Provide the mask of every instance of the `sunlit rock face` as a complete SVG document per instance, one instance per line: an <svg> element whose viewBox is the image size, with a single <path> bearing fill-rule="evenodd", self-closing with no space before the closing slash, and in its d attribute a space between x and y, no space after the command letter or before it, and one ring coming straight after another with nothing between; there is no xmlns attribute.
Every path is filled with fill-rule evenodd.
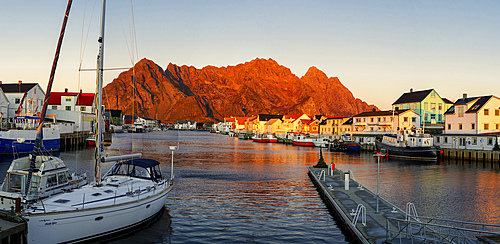
<svg viewBox="0 0 500 244"><path fill-rule="evenodd" d="M165 70L150 60L142 59L131 69L122 73L103 89L104 103L107 109L117 109L122 110L124 114L133 114L143 117L162 120L164 122L175 122L179 120L194 120L200 122L205 122L221 120L225 117L264 114L289 114L306 113L312 115L350 116L377 108L355 97L340 81L337 77L327 77L325 73L315 67L311 67L303 77L299 78L286 67L271 59L258 59L234 66L220 67L208 66L198 69L192 66L169 64Z"/></svg>

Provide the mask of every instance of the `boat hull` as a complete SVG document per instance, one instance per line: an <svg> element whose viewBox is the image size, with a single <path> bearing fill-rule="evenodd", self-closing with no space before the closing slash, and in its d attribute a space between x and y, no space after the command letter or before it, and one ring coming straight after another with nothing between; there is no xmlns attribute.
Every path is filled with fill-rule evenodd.
<svg viewBox="0 0 500 244"><path fill-rule="evenodd" d="M313 147L315 146L313 142L311 141L293 141L293 145L307 147Z"/></svg>
<svg viewBox="0 0 500 244"><path fill-rule="evenodd" d="M16 153L21 154L29 153L33 152L33 150L37 132L36 130L11 130L7 131L0 131L0 154L12 154ZM43 137L41 151L56 151L60 149L60 133L58 129L52 128L43 128ZM18 142L18 139L23 139L23 142Z"/></svg>
<svg viewBox="0 0 500 244"><path fill-rule="evenodd" d="M171 185L159 193L150 197L128 203L113 205L105 207L93 208L76 211L65 211L50 213L32 214L26 217L28 220L28 236L27 238L29 243L53 243L80 242L92 240L100 237L109 235L134 227L141 224L155 216L162 208L165 204L166 198L173 185Z"/></svg>
<svg viewBox="0 0 500 244"><path fill-rule="evenodd" d="M378 151L383 151L391 157L413 158L418 159L436 159L438 154L437 153L438 149L435 147L398 147L385 144L379 141L375 141L376 145Z"/></svg>

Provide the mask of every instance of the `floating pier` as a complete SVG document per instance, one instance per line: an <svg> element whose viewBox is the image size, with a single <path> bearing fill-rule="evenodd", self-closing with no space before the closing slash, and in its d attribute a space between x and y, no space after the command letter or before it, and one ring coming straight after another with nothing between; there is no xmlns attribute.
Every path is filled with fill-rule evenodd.
<svg viewBox="0 0 500 244"><path fill-rule="evenodd" d="M349 241L357 243L475 243L490 243L491 240L500 236L500 225L476 223L418 216L415 206L407 202L405 212L384 199L379 197L374 193L351 178L352 173L348 171L332 170L325 168L308 167L308 174L324 201L334 214L338 223L348 233L344 233Z"/></svg>

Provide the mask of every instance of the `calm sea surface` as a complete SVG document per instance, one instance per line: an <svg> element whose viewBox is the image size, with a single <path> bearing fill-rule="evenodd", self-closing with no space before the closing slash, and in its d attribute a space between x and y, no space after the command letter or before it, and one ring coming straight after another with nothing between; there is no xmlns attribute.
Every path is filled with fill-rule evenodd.
<svg viewBox="0 0 500 244"><path fill-rule="evenodd" d="M325 206L307 175L306 167L316 164L319 157L319 149L279 144L261 144L206 132L169 131L140 134L114 134L112 145L106 149L106 154L113 155L142 151L144 156L158 160L166 172L170 172L171 153L167 146L179 145L180 149L174 153L174 170L176 177L174 189L168 196L164 211L158 220L147 227L107 243L240 243L244 242L267 243L348 243L331 214ZM481 162L427 162L380 159L380 195L404 210L407 201L414 203L420 216L430 216L477 222L500 224L500 181L499 166ZM337 168L352 170L355 179L369 189L376 192L377 172L377 159L370 153L352 154L323 152L325 160L335 162ZM93 173L93 149L65 152L59 154L72 171ZM0 175L3 179L11 159L2 155L0 162ZM103 165L104 171L111 165Z"/></svg>

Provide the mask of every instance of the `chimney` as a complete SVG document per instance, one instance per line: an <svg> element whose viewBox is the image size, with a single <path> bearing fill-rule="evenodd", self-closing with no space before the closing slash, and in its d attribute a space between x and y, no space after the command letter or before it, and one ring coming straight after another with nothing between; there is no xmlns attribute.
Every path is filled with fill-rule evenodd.
<svg viewBox="0 0 500 244"><path fill-rule="evenodd" d="M68 88L65 88L65 93L68 93Z"/></svg>
<svg viewBox="0 0 500 244"><path fill-rule="evenodd" d="M463 93L463 100L466 100L467 98L467 93Z"/></svg>
<svg viewBox="0 0 500 244"><path fill-rule="evenodd" d="M82 93L82 89L80 89L80 93Z"/></svg>
<svg viewBox="0 0 500 244"><path fill-rule="evenodd" d="M410 88L410 93L414 92L413 91L413 88Z"/></svg>
<svg viewBox="0 0 500 244"><path fill-rule="evenodd" d="M22 80L19 80L18 83L20 86L22 84Z"/></svg>

